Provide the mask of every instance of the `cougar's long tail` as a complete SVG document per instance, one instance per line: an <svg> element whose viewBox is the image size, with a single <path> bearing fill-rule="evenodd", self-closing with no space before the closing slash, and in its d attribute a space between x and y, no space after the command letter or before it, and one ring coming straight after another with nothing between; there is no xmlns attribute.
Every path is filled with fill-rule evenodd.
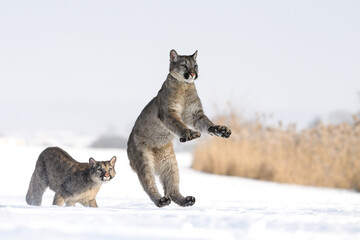
<svg viewBox="0 0 360 240"><path fill-rule="evenodd" d="M46 175L44 168L43 164L41 164L41 157L39 157L36 167L32 175L27 194L26 195L26 200L27 204L31 205L40 206L42 202L42 197L45 191L48 186L48 183Z"/></svg>

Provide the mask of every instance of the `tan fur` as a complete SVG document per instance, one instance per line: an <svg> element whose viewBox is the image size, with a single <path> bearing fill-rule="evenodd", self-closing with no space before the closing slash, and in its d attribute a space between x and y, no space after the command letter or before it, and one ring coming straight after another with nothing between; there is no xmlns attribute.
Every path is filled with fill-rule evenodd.
<svg viewBox="0 0 360 240"><path fill-rule="evenodd" d="M66 202L65 202L67 206L71 206L75 205L76 202L78 202L85 206L93 207L97 207L97 206L95 199L96 196L99 191L101 186L99 185L98 185L94 187L85 192L73 195L73 196L67 198ZM95 204L96 206L91 206ZM90 201L95 200L92 202Z"/></svg>

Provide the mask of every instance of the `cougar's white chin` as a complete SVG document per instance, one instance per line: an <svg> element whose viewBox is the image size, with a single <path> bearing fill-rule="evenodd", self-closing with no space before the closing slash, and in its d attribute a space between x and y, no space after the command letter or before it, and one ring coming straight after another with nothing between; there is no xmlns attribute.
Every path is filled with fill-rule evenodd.
<svg viewBox="0 0 360 240"><path fill-rule="evenodd" d="M196 75L190 75L188 79L186 80L190 82L191 82L191 83L195 81L196 77Z"/></svg>
<svg viewBox="0 0 360 240"><path fill-rule="evenodd" d="M193 83L194 81L195 80L191 78L193 77L189 77L189 79L184 79L183 81L186 83Z"/></svg>
<svg viewBox="0 0 360 240"><path fill-rule="evenodd" d="M102 180L105 181L110 181L110 177L111 176L107 177L104 176Z"/></svg>
<svg viewBox="0 0 360 240"><path fill-rule="evenodd" d="M184 79L183 76L177 73L175 73L171 72L170 75L178 81L184 83L193 83L194 81L195 75L194 77L190 76L189 79Z"/></svg>

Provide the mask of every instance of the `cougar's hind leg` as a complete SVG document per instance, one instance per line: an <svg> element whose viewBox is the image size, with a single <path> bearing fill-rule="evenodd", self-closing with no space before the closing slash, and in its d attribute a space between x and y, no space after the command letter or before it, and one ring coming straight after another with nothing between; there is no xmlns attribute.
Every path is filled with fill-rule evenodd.
<svg viewBox="0 0 360 240"><path fill-rule="evenodd" d="M139 152L131 155L132 159L130 159L131 165L137 173L139 180L144 190L155 204L156 206L161 207L165 206L170 204L170 198L162 197L159 192L156 185L155 176L154 162L154 158L153 154L149 151L145 151Z"/></svg>
<svg viewBox="0 0 360 240"><path fill-rule="evenodd" d="M158 170L160 177L160 179L163 185L165 193L165 196L169 197L173 201L177 204L184 207L187 206L192 206L195 202L195 198L191 196L183 197L179 190L179 174L178 167L175 154L172 148L173 147L169 148L163 149L163 150L159 157L161 158L158 163Z"/></svg>
<svg viewBox="0 0 360 240"><path fill-rule="evenodd" d="M46 178L43 174L39 173L36 169L32 175L27 194L26 195L26 200L27 204L31 205L40 206L42 202L42 197L45 191L48 186L46 179Z"/></svg>

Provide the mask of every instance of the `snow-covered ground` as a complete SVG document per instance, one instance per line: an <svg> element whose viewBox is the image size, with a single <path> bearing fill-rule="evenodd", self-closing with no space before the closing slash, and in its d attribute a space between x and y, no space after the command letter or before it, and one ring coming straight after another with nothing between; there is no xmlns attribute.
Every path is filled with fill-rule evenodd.
<svg viewBox="0 0 360 240"><path fill-rule="evenodd" d="M279 184L232 177L205 174L190 169L191 154L177 153L181 179L180 185L182 194L196 196L196 202L193 207L183 208L174 204L160 209L153 204L142 190L135 174L130 169L125 151L117 149L64 148L67 152L79 161L86 161L91 157L100 160L107 160L116 155L118 159L116 166L117 175L110 183L103 185L97 197L99 208L93 209L80 206L72 207L56 207L51 205L53 194L49 189L44 195L43 206L35 207L26 205L25 196L32 172L39 154L45 148L10 145L0 145L1 180L0 185L0 239L6 240L33 239L67 239L85 240L114 239L276 239L332 239L337 240L360 239L360 194L350 191L307 187Z"/></svg>

